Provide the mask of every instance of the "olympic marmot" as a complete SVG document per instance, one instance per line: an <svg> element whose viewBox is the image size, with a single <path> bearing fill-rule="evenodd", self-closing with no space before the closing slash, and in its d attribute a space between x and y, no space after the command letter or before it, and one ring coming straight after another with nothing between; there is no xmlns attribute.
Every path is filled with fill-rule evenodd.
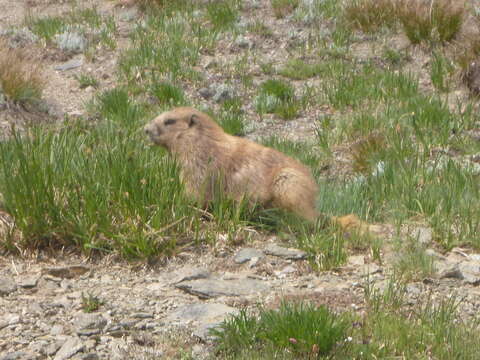
<svg viewBox="0 0 480 360"><path fill-rule="evenodd" d="M310 221L314 221L320 216L315 207L318 187L309 169L298 161L278 151L239 137L229 135L213 120L206 114L190 107L179 107L161 114L144 127L145 131L154 143L164 147L179 161L181 170L181 179L185 184L187 192L200 201L207 202L213 198L215 189L219 189L240 202L244 197L265 207L274 207L288 210ZM357 228L361 231L366 230L365 225L354 214L341 217L331 217L332 221L337 223L343 228Z"/></svg>

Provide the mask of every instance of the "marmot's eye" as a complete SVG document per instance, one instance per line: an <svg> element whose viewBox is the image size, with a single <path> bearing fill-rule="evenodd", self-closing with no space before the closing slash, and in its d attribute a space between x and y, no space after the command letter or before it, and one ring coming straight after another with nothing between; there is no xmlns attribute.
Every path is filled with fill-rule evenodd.
<svg viewBox="0 0 480 360"><path fill-rule="evenodd" d="M174 119L168 119L163 123L166 125L171 125L176 123L176 120Z"/></svg>

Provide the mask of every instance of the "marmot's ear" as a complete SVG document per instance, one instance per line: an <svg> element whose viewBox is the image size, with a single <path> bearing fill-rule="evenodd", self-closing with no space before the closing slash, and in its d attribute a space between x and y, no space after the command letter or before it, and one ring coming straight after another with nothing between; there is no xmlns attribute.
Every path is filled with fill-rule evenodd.
<svg viewBox="0 0 480 360"><path fill-rule="evenodd" d="M199 120L199 119L198 115L194 114L193 114L190 119L189 123L189 127L191 127L197 124L198 124Z"/></svg>

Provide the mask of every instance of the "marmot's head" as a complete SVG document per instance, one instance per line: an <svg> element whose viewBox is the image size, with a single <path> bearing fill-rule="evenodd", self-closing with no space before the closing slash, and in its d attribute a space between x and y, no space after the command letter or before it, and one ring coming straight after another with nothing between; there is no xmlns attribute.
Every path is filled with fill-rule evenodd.
<svg viewBox="0 0 480 360"><path fill-rule="evenodd" d="M191 107L179 107L163 113L159 115L143 128L155 144L163 146L168 149L180 139L200 134L204 131L222 131L222 129L211 119L205 114Z"/></svg>

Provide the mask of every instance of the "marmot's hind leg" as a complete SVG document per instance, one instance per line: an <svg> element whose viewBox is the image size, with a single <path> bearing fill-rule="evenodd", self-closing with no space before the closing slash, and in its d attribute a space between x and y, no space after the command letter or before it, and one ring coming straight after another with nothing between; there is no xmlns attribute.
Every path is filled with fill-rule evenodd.
<svg viewBox="0 0 480 360"><path fill-rule="evenodd" d="M280 208L290 211L312 222L316 221L319 215L315 207L315 203L317 196L317 186L312 180L303 173L293 168L284 168L274 177L272 192L272 201L274 206Z"/></svg>

